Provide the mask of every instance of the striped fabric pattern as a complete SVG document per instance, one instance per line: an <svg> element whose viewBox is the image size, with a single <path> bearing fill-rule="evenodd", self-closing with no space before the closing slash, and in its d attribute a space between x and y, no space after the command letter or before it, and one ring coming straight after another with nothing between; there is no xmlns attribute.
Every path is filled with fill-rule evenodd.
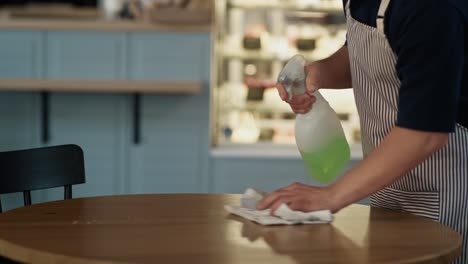
<svg viewBox="0 0 468 264"><path fill-rule="evenodd" d="M448 144L397 181L386 188L372 195L370 201L372 206L380 207L410 213L437 221L449 226L464 236L463 255L452 263L468 263L468 129L458 124L454 132L450 134ZM400 83L396 70L397 57L391 48L383 31L383 17L390 0L383 0L379 12L377 28L371 27L353 19L349 8L351 0L347 0L347 19L348 29L347 42L350 58L354 93L360 119L364 155L369 154L389 133L396 124Z"/></svg>

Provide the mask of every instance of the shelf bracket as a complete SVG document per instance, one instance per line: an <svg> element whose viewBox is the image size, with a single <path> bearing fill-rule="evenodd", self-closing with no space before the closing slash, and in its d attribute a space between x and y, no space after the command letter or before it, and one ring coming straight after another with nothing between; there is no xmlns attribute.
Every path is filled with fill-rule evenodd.
<svg viewBox="0 0 468 264"><path fill-rule="evenodd" d="M41 139L43 143L43 144L47 144L50 140L50 97L49 92L41 92L40 94L41 106L40 104L41 110L40 109L41 119Z"/></svg>
<svg viewBox="0 0 468 264"><path fill-rule="evenodd" d="M133 141L135 145L136 145L140 144L141 140L141 94L139 93L134 93L133 96Z"/></svg>

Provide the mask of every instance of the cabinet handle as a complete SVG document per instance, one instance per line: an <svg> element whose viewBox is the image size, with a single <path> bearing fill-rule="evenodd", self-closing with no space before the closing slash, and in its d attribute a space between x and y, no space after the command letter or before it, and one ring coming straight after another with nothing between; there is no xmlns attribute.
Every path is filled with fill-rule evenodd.
<svg viewBox="0 0 468 264"><path fill-rule="evenodd" d="M140 144L141 140L141 94L136 92L133 96L133 140L135 145L136 145Z"/></svg>
<svg viewBox="0 0 468 264"><path fill-rule="evenodd" d="M49 92L42 92L40 93L41 103L41 112L40 110L41 116L41 137L43 144L47 144L50 140L50 97Z"/></svg>

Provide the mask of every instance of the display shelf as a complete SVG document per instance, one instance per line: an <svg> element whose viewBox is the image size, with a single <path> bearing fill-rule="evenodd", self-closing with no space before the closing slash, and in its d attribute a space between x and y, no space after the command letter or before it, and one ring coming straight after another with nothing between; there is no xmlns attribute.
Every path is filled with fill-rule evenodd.
<svg viewBox="0 0 468 264"><path fill-rule="evenodd" d="M281 100L275 88L269 89L264 81L275 80L286 62L294 55L302 54L310 63L330 56L345 43L346 27L341 0L298 0L294 1L268 0L251 1L243 0L218 0L216 4L214 35L215 59L214 57L213 103L215 109L213 127L214 145L221 147L239 145L241 149L258 149L264 146L285 149L289 146L295 146L294 131L295 115L288 104ZM347 138L351 144L357 143L354 136L359 129L359 123L356 119L357 114L352 93L342 91L338 94L330 93L325 96L340 117ZM250 82L249 80L264 80ZM238 148L234 147L236 153Z"/></svg>
<svg viewBox="0 0 468 264"><path fill-rule="evenodd" d="M299 11L320 12L324 12L333 14L342 15L343 13L343 7L335 1L275 1L264 0L260 1L238 0L232 0L228 1L229 8L254 9L264 9L273 10L275 9L285 11Z"/></svg>

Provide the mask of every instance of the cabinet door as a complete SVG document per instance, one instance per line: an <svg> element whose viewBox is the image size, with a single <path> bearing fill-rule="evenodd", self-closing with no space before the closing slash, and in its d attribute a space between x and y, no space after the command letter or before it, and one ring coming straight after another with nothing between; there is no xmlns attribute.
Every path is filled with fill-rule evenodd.
<svg viewBox="0 0 468 264"><path fill-rule="evenodd" d="M130 170L132 177L129 183L131 193L206 192L207 188L210 137L209 118L210 114L209 110L210 100L209 93L210 71L210 35L206 33L175 33L141 34L132 34L130 43L131 49L131 79L176 80L197 80L203 82L203 91L196 95L144 95L142 102L142 142L138 145L132 145Z"/></svg>
<svg viewBox="0 0 468 264"><path fill-rule="evenodd" d="M126 75L126 33L120 33L84 32L49 32L46 37L47 49L47 78L54 79L81 79L102 80L125 79Z"/></svg>
<svg viewBox="0 0 468 264"><path fill-rule="evenodd" d="M200 192L204 190L207 173L207 164L209 153L209 139L208 114L204 105L208 105L208 99L198 96L145 96L143 101L142 138L140 145L134 145L131 153L131 180L130 184L132 193L139 193Z"/></svg>
<svg viewBox="0 0 468 264"><path fill-rule="evenodd" d="M40 78L42 74L42 52L43 34L39 32L29 32L1 31L0 34L0 77L11 78Z"/></svg>
<svg viewBox="0 0 468 264"><path fill-rule="evenodd" d="M37 110L39 103L39 98L37 94L33 93L0 92L0 151L8 151L32 148L39 146L39 137L40 129L38 121L39 114ZM1 195L3 209L7 210L18 207L23 206L23 198L21 193ZM37 193L32 193L32 200L42 200L42 195ZM8 177L8 175L4 175L1 177Z"/></svg>
<svg viewBox="0 0 468 264"><path fill-rule="evenodd" d="M257 158L253 157L214 157L212 163L212 171L213 191L219 193L243 193L247 187L254 187L262 189L266 191L272 191L276 189L290 184L296 182L300 182L317 186L325 185L316 181L306 172L303 161L299 158L265 158L261 157ZM353 160L348 164L346 171L358 162Z"/></svg>
<svg viewBox="0 0 468 264"><path fill-rule="evenodd" d="M135 33L130 35L129 49L130 73L130 79L137 80L203 80L204 75L209 66L205 64L206 58L210 58L210 35L206 33Z"/></svg>
<svg viewBox="0 0 468 264"><path fill-rule="evenodd" d="M259 188L265 191L272 191L295 182L302 182L308 184L317 184L306 173L302 160L290 158L280 159L282 158L256 158L214 157L212 164L212 171L213 191L217 193L243 193L247 187Z"/></svg>
<svg viewBox="0 0 468 264"><path fill-rule="evenodd" d="M50 145L71 144L77 144L83 149L85 160L86 184L73 186L73 197L111 195L124 193L123 179L128 176L125 167L129 143L126 139L125 133L127 110L127 99L125 95L96 94L76 94L59 93L51 95L51 140ZM63 187L48 191L48 200L63 199Z"/></svg>

